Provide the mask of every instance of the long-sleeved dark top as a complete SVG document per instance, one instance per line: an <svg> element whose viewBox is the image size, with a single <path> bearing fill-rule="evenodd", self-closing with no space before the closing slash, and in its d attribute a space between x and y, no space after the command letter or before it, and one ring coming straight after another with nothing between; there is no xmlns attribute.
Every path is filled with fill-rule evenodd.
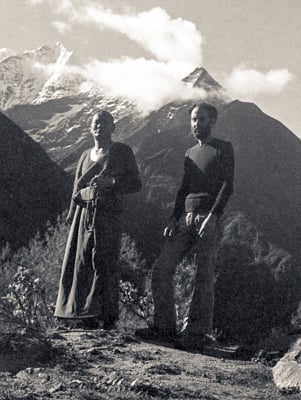
<svg viewBox="0 0 301 400"><path fill-rule="evenodd" d="M219 216L222 212L230 196L233 192L234 161L233 148L231 143L215 138L206 144L200 145L199 143L187 150L184 162L184 173L181 186L177 194L174 209L172 216L178 220L184 211L189 212L210 211L215 203L213 213ZM217 196L224 182L226 183L225 188L219 201L215 204Z"/></svg>
<svg viewBox="0 0 301 400"><path fill-rule="evenodd" d="M79 190L89 186L90 180L100 173L102 173L115 179L114 187L110 191L105 191L99 204L104 209L114 211L121 211L122 207L122 195L137 192L141 189L141 181L138 168L135 159L134 155L131 149L128 145L119 142L115 142L102 162L93 162L90 158L90 153L91 149L84 151L79 160L76 171L71 202L67 219L68 218L73 218L76 206L76 202L74 200Z"/></svg>

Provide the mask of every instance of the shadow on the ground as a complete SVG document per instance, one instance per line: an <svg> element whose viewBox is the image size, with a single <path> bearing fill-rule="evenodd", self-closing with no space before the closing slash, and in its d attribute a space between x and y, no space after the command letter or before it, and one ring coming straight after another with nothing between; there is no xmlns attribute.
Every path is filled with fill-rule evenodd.
<svg viewBox="0 0 301 400"><path fill-rule="evenodd" d="M37 367L45 363L49 364L53 356L53 349L51 343L47 339L27 334L24 335L16 333L0 333L0 372L6 372L15 373L28 367Z"/></svg>

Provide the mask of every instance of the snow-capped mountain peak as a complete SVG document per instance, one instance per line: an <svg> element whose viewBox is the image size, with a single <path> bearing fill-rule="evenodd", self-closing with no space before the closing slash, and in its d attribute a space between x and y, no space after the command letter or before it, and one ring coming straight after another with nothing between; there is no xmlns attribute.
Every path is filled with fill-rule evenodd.
<svg viewBox="0 0 301 400"><path fill-rule="evenodd" d="M72 51L68 51L61 43L58 42L53 45L45 45L33 50L24 52L20 54L14 54L10 49L0 49L0 109L5 110L12 108L16 105L29 104L40 104L50 100L71 96L76 96L83 94L90 96L112 96L111 92L101 87L92 80L90 81L88 75L83 72L83 67L70 64L70 59L72 55ZM201 67L196 69L183 80L186 84L194 89L200 89L206 92L210 98L221 98L223 94L223 89L219 83L214 80L204 68ZM120 93L120 99L124 100L127 96ZM139 100L132 98L131 102L139 103ZM112 92L116 91L116 86Z"/></svg>
<svg viewBox="0 0 301 400"><path fill-rule="evenodd" d="M206 90L213 90L217 91L222 89L222 87L218 82L213 79L211 75L207 72L205 68L201 67L197 68L186 77L182 80L185 82L196 88L202 88Z"/></svg>
<svg viewBox="0 0 301 400"><path fill-rule="evenodd" d="M11 54L11 51L6 51L3 49L2 54L6 56L0 62L0 107L4 110L12 107L18 104L39 103L52 98L56 98L66 96L74 93L82 82L82 78L73 74L65 75L64 70L72 54L60 42L52 46L48 45L42 46L35 50L27 51L20 54Z"/></svg>

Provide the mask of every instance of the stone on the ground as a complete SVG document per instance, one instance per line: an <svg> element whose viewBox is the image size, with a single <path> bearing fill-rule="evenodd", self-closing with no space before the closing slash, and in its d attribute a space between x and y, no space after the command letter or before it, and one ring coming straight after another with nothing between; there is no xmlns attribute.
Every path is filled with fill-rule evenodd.
<svg viewBox="0 0 301 400"><path fill-rule="evenodd" d="M301 385L301 337L299 337L294 344L290 349L278 362L273 368L273 375L274 381L277 387L282 390L290 390L295 389L296 391L300 391Z"/></svg>

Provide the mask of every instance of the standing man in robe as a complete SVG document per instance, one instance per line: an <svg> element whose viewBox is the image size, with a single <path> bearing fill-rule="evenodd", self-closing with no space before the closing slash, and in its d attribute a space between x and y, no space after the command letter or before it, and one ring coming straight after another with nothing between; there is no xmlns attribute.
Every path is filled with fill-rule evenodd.
<svg viewBox="0 0 301 400"><path fill-rule="evenodd" d="M217 119L218 114L216 108L206 102L190 107L190 121L192 134L197 141L196 145L186 151L184 163L184 174L181 186L176 197L174 210L168 226L163 230L166 241L160 256L153 266L152 289L154 304L154 323L152 327L135 331L138 337L146 339L153 339L174 340L176 336L176 313L174 299L173 279L177 265L192 248L196 254L197 273L195 278L193 295L190 307L187 327L176 341L177 347L185 349L202 351L213 327L215 265L216 245L219 227L219 219L233 190L234 159L233 150L231 143L212 137L211 131Z"/></svg>
<svg viewBox="0 0 301 400"><path fill-rule="evenodd" d="M119 315L119 277L118 264L121 236L121 226L122 198L124 194L138 192L141 188L141 182L137 165L131 148L125 144L113 141L112 136L115 126L112 115L106 111L99 111L92 117L91 130L94 141L94 147L85 151L80 158L77 166L71 203L67 219L71 224L62 268L55 313L60 323L65 323L71 320L79 322L76 326L89 329L97 328L102 320L104 329L113 329Z"/></svg>

